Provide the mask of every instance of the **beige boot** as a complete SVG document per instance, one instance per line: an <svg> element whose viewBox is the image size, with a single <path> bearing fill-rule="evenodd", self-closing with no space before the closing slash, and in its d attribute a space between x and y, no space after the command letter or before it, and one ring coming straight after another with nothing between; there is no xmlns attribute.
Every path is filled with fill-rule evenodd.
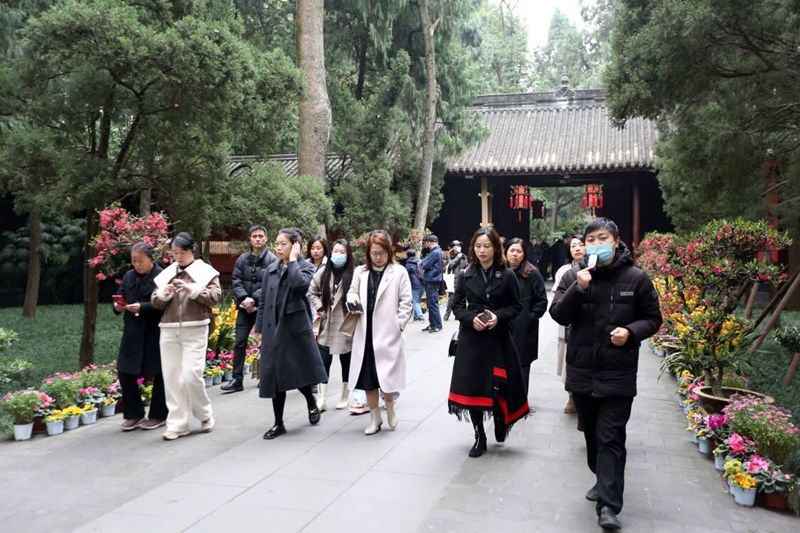
<svg viewBox="0 0 800 533"><path fill-rule="evenodd" d="M397 427L398 422L398 418L396 408L395 401L385 402L386 409L387 413L387 422L390 428L393 430Z"/></svg>
<svg viewBox="0 0 800 533"><path fill-rule="evenodd" d="M318 392L316 396L316 403L317 407L320 412L326 412L326 401L327 389L328 385L324 383L318 384Z"/></svg>
<svg viewBox="0 0 800 533"><path fill-rule="evenodd" d="M371 423L364 431L365 435L373 435L381 430L382 422L381 412L379 406L374 408L370 408Z"/></svg>
<svg viewBox="0 0 800 533"><path fill-rule="evenodd" d="M345 382L342 384L342 388L340 400L336 405L336 409L338 410L347 408L349 403L349 393L348 384L349 383Z"/></svg>
<svg viewBox="0 0 800 533"><path fill-rule="evenodd" d="M573 397L571 393L570 392L567 402L563 408L563 412L566 414L572 414L576 413L576 406L575 408Z"/></svg>

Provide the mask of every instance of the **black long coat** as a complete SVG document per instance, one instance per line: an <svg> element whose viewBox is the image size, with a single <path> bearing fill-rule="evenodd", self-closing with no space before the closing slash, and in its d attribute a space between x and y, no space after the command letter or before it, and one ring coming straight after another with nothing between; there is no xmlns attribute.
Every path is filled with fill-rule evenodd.
<svg viewBox="0 0 800 533"><path fill-rule="evenodd" d="M657 294L647 274L634 266L630 252L624 243L620 242L614 260L608 266L598 266L592 273L592 278L587 291L581 290L576 281L577 274L574 269L568 270L562 278L550 308L550 314L559 324L570 327L566 359L567 367L566 390L595 397L623 396L632 397L636 395L636 380L640 342L657 332L662 322ZM631 333L625 345L617 347L611 343L609 333L617 327L624 327Z"/></svg>
<svg viewBox="0 0 800 533"><path fill-rule="evenodd" d="M460 325L459 337L455 358L448 401L449 411L462 418L469 409L492 411L498 403L508 426L528 414L527 393L517 352L511 336L510 323L522 309L518 284L512 270L496 265L487 286L479 267L471 266L460 275L455 288L452 310ZM498 317L498 324L493 329L476 331L473 326L474 318L488 308Z"/></svg>
<svg viewBox="0 0 800 533"><path fill-rule="evenodd" d="M522 310L511 323L513 339L519 356L522 367L529 365L538 358L538 343L539 319L547 310L548 300L544 281L540 273L535 269L531 270L527 277L523 277L522 272L524 265L514 271L519 284L520 298L522 305Z"/></svg>
<svg viewBox="0 0 800 533"><path fill-rule="evenodd" d="M128 304L139 303L141 307L137 317L134 313L123 311L124 328L117 363L118 372L140 376L152 376L161 373L161 367L159 341L160 331L159 322L163 312L152 305L150 296L156 288L154 278L162 271L161 267L156 264L148 274L139 276L133 268L126 272L116 294L122 295Z"/></svg>
<svg viewBox="0 0 800 533"><path fill-rule="evenodd" d="M259 387L260 398L274 398L276 393L326 381L327 377L312 329L311 308L306 295L315 270L314 265L305 259L299 258L282 270L279 261L274 262L265 270L255 327L255 331L261 333L262 347L259 368L260 380Z"/></svg>

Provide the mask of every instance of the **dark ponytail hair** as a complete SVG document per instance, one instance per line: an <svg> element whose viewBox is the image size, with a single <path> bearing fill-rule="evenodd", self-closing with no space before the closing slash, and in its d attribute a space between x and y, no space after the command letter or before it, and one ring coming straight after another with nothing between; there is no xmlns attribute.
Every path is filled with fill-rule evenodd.
<svg viewBox="0 0 800 533"><path fill-rule="evenodd" d="M283 228L278 231L276 235L282 234L286 236L292 244L298 243L302 245L302 238L301 234L299 230L294 228Z"/></svg>
<svg viewBox="0 0 800 533"><path fill-rule="evenodd" d="M527 260L527 247L525 242L520 238L513 238L506 241L505 246L506 256L508 251L511 246L516 244L520 246L523 252L523 258L519 268L519 272L523 278L526 278L537 268Z"/></svg>
<svg viewBox="0 0 800 533"><path fill-rule="evenodd" d="M196 244L194 239L189 233L185 232L181 232L173 238L171 244L172 246L176 246L184 250L189 250L196 253Z"/></svg>

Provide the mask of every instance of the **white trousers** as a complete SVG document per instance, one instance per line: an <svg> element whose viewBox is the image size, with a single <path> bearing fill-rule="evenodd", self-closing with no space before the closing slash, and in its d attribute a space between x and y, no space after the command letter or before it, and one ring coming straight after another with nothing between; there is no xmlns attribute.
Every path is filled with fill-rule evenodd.
<svg viewBox="0 0 800 533"><path fill-rule="evenodd" d="M160 343L162 370L165 386L166 402L169 412L166 423L166 431L181 431L189 429L189 414L203 422L212 417L212 407L206 391L203 377L208 335L208 325L174 328L160 328Z"/></svg>

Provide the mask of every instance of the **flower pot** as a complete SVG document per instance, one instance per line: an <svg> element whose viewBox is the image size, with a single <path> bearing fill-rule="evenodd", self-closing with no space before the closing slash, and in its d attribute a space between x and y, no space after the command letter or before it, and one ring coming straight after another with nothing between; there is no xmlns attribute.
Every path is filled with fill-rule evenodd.
<svg viewBox="0 0 800 533"><path fill-rule="evenodd" d="M89 411L84 411L80 416L80 420L82 425L88 425L96 423L96 421L98 410L94 409Z"/></svg>
<svg viewBox="0 0 800 533"><path fill-rule="evenodd" d="M690 440L691 438L691 442L697 444L699 441L695 430L692 430Z"/></svg>
<svg viewBox="0 0 800 533"><path fill-rule="evenodd" d="M745 489L738 487L734 487L739 490L732 491L734 498L735 502L740 505L747 506L753 506L755 502L756 494L757 491L756 488Z"/></svg>
<svg viewBox="0 0 800 533"><path fill-rule="evenodd" d="M114 415L116 411L116 401L115 403L104 405L100 408L100 416L103 417L109 417Z"/></svg>
<svg viewBox="0 0 800 533"><path fill-rule="evenodd" d="M773 492L774 493L767 493L763 494L763 502L764 506L773 509L784 510L788 508L788 499L787 495Z"/></svg>
<svg viewBox="0 0 800 533"><path fill-rule="evenodd" d="M207 387L211 387L213 384L213 376L204 376L205 386Z"/></svg>
<svg viewBox="0 0 800 533"><path fill-rule="evenodd" d="M733 483L732 476L731 478L730 476L726 478L729 489L732 495L738 488L733 485Z"/></svg>
<svg viewBox="0 0 800 533"><path fill-rule="evenodd" d="M224 381L231 381L233 380L233 376L232 371L227 371L224 373L223 380Z"/></svg>
<svg viewBox="0 0 800 533"><path fill-rule="evenodd" d="M37 416L33 422L33 430L32 430L34 434L42 433L46 433L46 425L43 416Z"/></svg>
<svg viewBox="0 0 800 533"><path fill-rule="evenodd" d="M714 464L716 469L720 471L725 471L724 466L725 458L721 456L715 454L714 459Z"/></svg>
<svg viewBox="0 0 800 533"><path fill-rule="evenodd" d="M698 449L699 453L708 456L711 452L711 444L708 438L698 438Z"/></svg>
<svg viewBox="0 0 800 533"><path fill-rule="evenodd" d="M214 385L221 384L222 380L222 376L219 374L215 374L213 377L213 383Z"/></svg>
<svg viewBox="0 0 800 533"><path fill-rule="evenodd" d="M77 416L72 416L67 418L64 422L64 430L71 430L76 429L79 425L80 420L80 416L76 415Z"/></svg>
<svg viewBox="0 0 800 533"><path fill-rule="evenodd" d="M33 423L26 424L13 424L14 439L18 441L28 440L31 438L33 430Z"/></svg>
<svg viewBox="0 0 800 533"><path fill-rule="evenodd" d="M64 432L64 420L57 420L59 421L46 422L46 430L48 435L51 436L58 435Z"/></svg>
<svg viewBox="0 0 800 533"><path fill-rule="evenodd" d="M717 396L713 395L711 386L696 387L693 392L698 396L700 405L708 414L721 413L724 408L730 403L730 397L736 394L754 396L762 398L769 403L775 403L772 397L746 389L731 387L722 387L722 392L723 396Z"/></svg>

